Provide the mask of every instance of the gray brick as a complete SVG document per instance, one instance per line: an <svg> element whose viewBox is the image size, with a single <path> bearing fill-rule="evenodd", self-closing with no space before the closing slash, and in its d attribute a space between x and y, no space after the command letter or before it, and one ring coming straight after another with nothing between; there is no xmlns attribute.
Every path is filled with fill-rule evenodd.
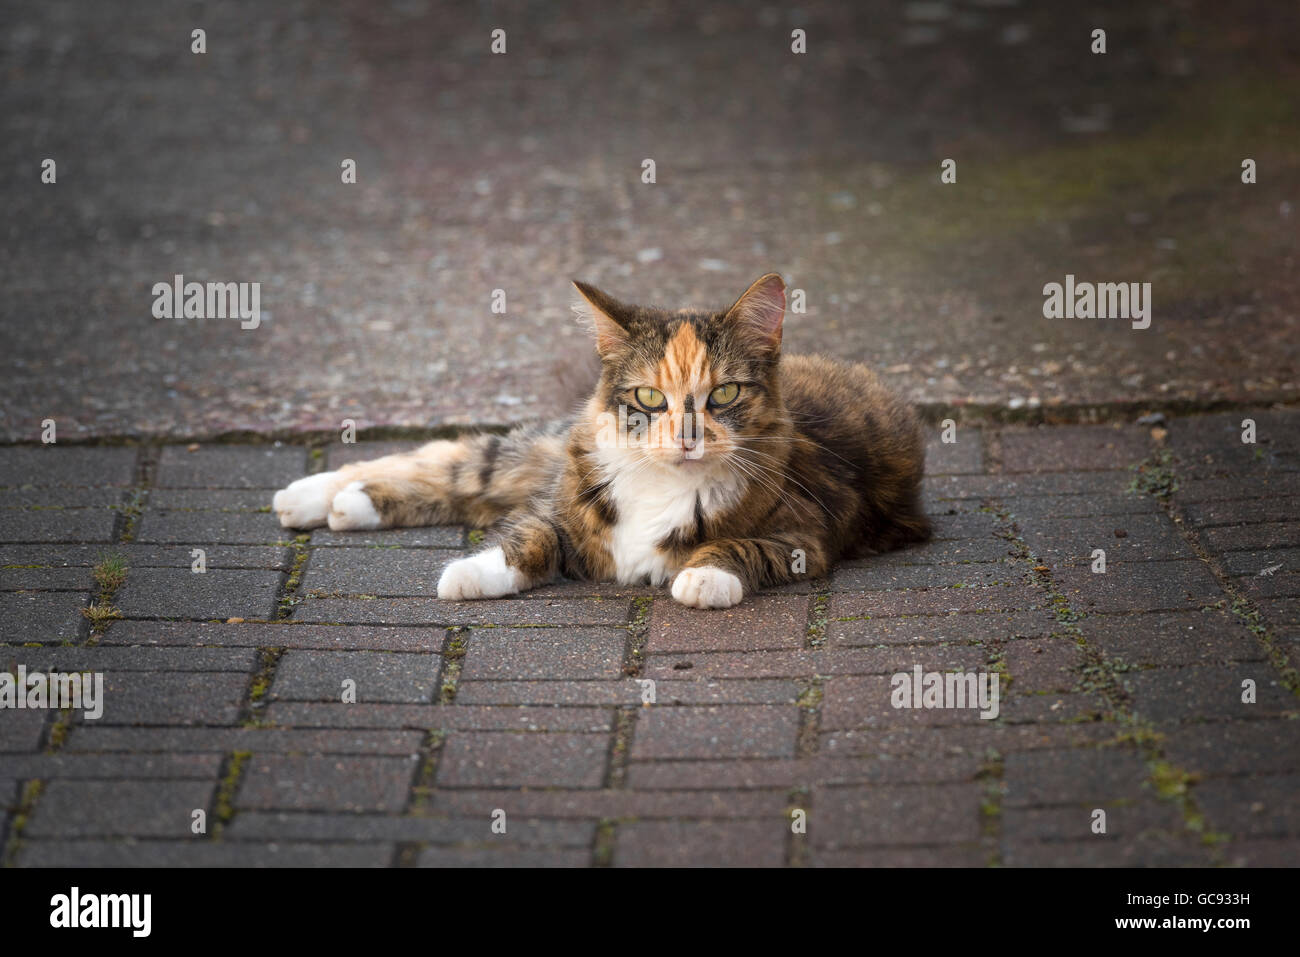
<svg viewBox="0 0 1300 957"><path fill-rule="evenodd" d="M207 512L173 511L158 511L151 509L142 517L135 540L142 543L182 543L192 546L206 547L215 544L270 544L289 540L291 533L283 529L271 514L211 511Z"/></svg>
<svg viewBox="0 0 1300 957"><path fill-rule="evenodd" d="M88 630L88 623L81 612L88 604L89 595L73 592L43 592L39 593L0 593L0 640L7 642L48 642L77 641Z"/></svg>
<svg viewBox="0 0 1300 957"><path fill-rule="evenodd" d="M461 671L461 681L545 679L613 679L622 675L622 662L628 634L624 629L524 629L502 628L474 630L466 639L467 651Z"/></svg>
<svg viewBox="0 0 1300 957"><path fill-rule="evenodd" d="M793 757L800 715L792 706L750 706L686 707L650 707L639 714L630 756L637 760L677 758L720 758Z"/></svg>
<svg viewBox="0 0 1300 957"><path fill-rule="evenodd" d="M393 846L381 844L364 845L289 843L217 843L195 838L190 840L72 841L31 841L24 845L19 860L19 866L76 868L95 867L218 868L257 868L382 867L391 865L394 854Z"/></svg>
<svg viewBox="0 0 1300 957"><path fill-rule="evenodd" d="M31 837L100 837L119 836L191 838L192 811L199 809L207 811L210 824L216 781L91 781L58 779L49 782L40 796L25 833Z"/></svg>
<svg viewBox="0 0 1300 957"><path fill-rule="evenodd" d="M604 773L609 740L607 735L476 732L458 732L449 735L444 746L437 773L437 784L442 787L596 788L600 786ZM479 813L488 814L492 807L479 808Z"/></svg>
<svg viewBox="0 0 1300 957"><path fill-rule="evenodd" d="M432 702L437 694L439 673L442 663L442 655L370 652L287 651L277 665L271 694L274 699L340 702L345 678L354 682L355 703L384 702Z"/></svg>
<svg viewBox="0 0 1300 957"><path fill-rule="evenodd" d="M868 845L942 844L975 841L980 835L980 811L983 793L979 784L905 785L870 787L831 787L815 789L813 799L814 811L809 820L809 837L820 847L846 847Z"/></svg>
<svg viewBox="0 0 1300 957"><path fill-rule="evenodd" d="M208 569L205 574L196 574L187 569L150 569L135 569L128 573L127 580L115 598L115 605L128 617L213 619L218 618L269 618L275 615L277 592L282 577L277 572L261 570Z"/></svg>
<svg viewBox="0 0 1300 957"><path fill-rule="evenodd" d="M390 624L417 624L450 626L487 624L507 626L534 625L623 625L629 621L630 602L550 599L521 599L454 602L428 598L386 599L308 599L295 608L293 618L298 621L377 625Z"/></svg>
<svg viewBox="0 0 1300 957"><path fill-rule="evenodd" d="M316 755L255 755L250 761L235 801L237 808L396 812L404 808L418 761L417 757L324 757Z"/></svg>
<svg viewBox="0 0 1300 957"><path fill-rule="evenodd" d="M48 510L0 509L0 541L8 543L45 543L64 542L87 543L107 543L115 541L117 513L109 510L91 509Z"/></svg>
<svg viewBox="0 0 1300 957"><path fill-rule="evenodd" d="M167 446L161 451L154 484L161 488L238 488L279 489L305 474L307 461L306 450L300 447L209 445L190 453L185 446Z"/></svg>
<svg viewBox="0 0 1300 957"><path fill-rule="evenodd" d="M0 486L74 487L87 486L126 486L134 481L137 450L132 448L38 446L37 447L0 447Z"/></svg>
<svg viewBox="0 0 1300 957"><path fill-rule="evenodd" d="M637 821L618 825L612 864L617 867L775 867L784 864L786 835L789 831L789 824L778 819L770 821Z"/></svg>
<svg viewBox="0 0 1300 957"><path fill-rule="evenodd" d="M438 580L445 565L462 553L442 550L404 550L365 548L312 549L302 588L304 592L320 591L328 593L388 596L436 596Z"/></svg>

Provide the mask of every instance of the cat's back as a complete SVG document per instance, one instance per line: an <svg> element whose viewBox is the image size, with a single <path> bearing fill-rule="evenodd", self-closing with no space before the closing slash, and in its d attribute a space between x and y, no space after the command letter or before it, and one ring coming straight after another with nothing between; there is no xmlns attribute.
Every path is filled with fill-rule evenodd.
<svg viewBox="0 0 1300 957"><path fill-rule="evenodd" d="M866 551L878 551L927 536L928 524L920 510L919 491L924 465L924 444L919 417L909 404L885 386L871 369L863 365L812 355L783 357L779 373L783 399L796 433L805 437L794 467L805 484L814 485L822 500L837 502L837 515L856 511L856 520L847 524L861 530Z"/></svg>

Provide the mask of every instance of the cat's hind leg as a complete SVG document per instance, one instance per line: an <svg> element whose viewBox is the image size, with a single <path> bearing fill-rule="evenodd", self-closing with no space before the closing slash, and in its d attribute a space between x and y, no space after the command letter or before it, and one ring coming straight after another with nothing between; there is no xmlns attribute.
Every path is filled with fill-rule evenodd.
<svg viewBox="0 0 1300 957"><path fill-rule="evenodd" d="M485 526L498 521L546 484L554 462L563 450L559 436L518 431L507 435L475 435L460 439L434 441L414 451L343 466L339 470L312 475L296 481L275 494L271 507L285 528L307 529L327 525L335 531L362 530L455 523Z"/></svg>

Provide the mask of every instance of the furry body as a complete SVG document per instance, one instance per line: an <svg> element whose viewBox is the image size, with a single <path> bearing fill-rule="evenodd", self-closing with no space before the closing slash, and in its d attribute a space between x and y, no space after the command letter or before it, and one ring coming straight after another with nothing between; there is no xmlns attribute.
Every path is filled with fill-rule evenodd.
<svg viewBox="0 0 1300 957"><path fill-rule="evenodd" d="M917 416L865 367L824 358L780 356L784 284L772 274L757 281L730 309L721 312L656 310L624 305L590 287L579 285L602 359L601 380L581 411L569 420L498 435L474 435L308 477L277 493L273 506L285 527L329 526L337 530L457 523L495 527L501 544L448 566L439 584L440 598L492 598L538 586L557 577L671 585L675 599L697 607L729 607L753 590L828 573L836 560L880 552L929 537L929 524L918 503L924 451ZM630 436L627 424L648 418L654 425Z"/></svg>

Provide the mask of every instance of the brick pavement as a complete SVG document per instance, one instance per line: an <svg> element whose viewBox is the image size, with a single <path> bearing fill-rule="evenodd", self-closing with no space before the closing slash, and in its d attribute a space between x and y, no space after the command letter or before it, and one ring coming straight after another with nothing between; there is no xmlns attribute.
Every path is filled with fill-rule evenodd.
<svg viewBox="0 0 1300 957"><path fill-rule="evenodd" d="M454 605L434 598L440 566L472 546L460 527L287 537L265 508L273 490L303 473L369 455L374 446L0 447L0 626L4 667L103 672L106 703L98 721L71 711L0 710L0 842L7 865L635 866L640 865L1263 865L1300 863L1300 685L1300 410L1180 417L1161 430L1103 425L958 430L956 444L931 443L925 493L938 537L922 547L840 567L831 577L760 595L726 612L687 611L658 590L564 583L515 599ZM968 709L893 709L890 676L913 668L997 672L1002 692L999 717L987 721ZM125 581L97 584L95 567L108 552L126 560ZM83 612L93 602L121 614L93 622ZM1244 417L1256 420L1257 443L1240 442ZM194 548L205 550L206 572L193 572ZM1106 550L1106 572L1094 572L1095 549ZM1106 833L1091 830L1096 810L1105 811Z"/></svg>

